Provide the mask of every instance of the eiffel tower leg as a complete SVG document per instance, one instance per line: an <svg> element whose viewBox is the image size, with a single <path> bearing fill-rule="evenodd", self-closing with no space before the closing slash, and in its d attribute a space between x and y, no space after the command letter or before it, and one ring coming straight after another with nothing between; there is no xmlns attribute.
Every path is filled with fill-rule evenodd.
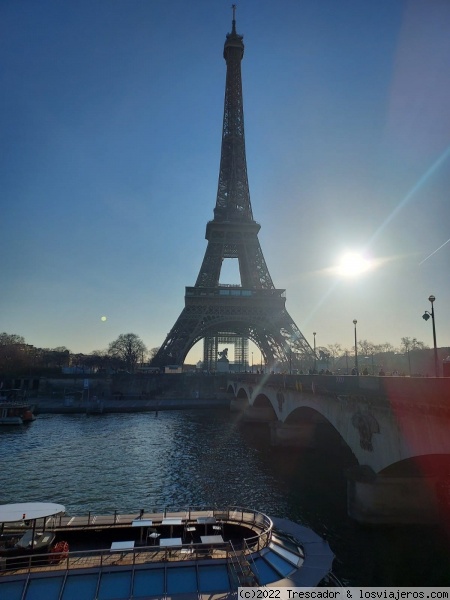
<svg viewBox="0 0 450 600"><path fill-rule="evenodd" d="M188 308L184 308L162 345L153 359L152 364L156 366L161 367L171 364L182 365L187 354L193 345L198 341L204 337L204 314L201 312L193 312Z"/></svg>

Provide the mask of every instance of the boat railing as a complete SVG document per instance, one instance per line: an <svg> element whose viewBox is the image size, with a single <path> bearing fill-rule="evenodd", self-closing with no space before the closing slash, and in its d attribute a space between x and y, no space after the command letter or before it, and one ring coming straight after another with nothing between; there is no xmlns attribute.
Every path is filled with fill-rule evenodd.
<svg viewBox="0 0 450 600"><path fill-rule="evenodd" d="M199 517L209 517L214 518L218 521L231 522L253 526L259 530L261 535L265 533L270 534L272 527L272 522L268 516L256 510L238 507L218 508L210 508L202 506L197 507L179 508L175 509L166 507L153 508L148 510L142 509L142 515L131 514L125 515L116 510L111 515L99 515L91 511L85 516L69 517L65 515L59 515L55 523L56 528L71 527L69 528L86 527L98 528L100 526L120 525L127 526L133 521L139 518L152 519L156 524L168 516L177 517L185 521L192 521Z"/></svg>
<svg viewBox="0 0 450 600"><path fill-rule="evenodd" d="M133 568L137 565L142 565L152 563L169 563L174 561L187 560L197 561L214 558L222 559L228 562L230 558L230 542L222 542L224 543L211 545L186 543L181 545L167 547L155 546L138 547L128 550L117 550L103 549L63 552L59 554L53 553L22 555L11 557L0 557L0 575L17 575L29 574L35 571L62 571L68 572L76 569L107 568L118 566Z"/></svg>
<svg viewBox="0 0 450 600"><path fill-rule="evenodd" d="M229 562L236 551L229 541L217 544L187 543L176 546L165 547L159 546L136 546L131 550L112 551L108 549L102 549L56 553L22 555L13 557L0 557L0 575L29 572L42 569L43 565L49 570L66 570L80 568L99 568L117 565L121 566L182 559L197 560L209 558L221 558ZM190 522L194 522L201 517L210 517L223 525L227 523L248 526L255 534L242 540L242 548L238 552L251 561L251 555L268 545L271 537L273 524L270 518L259 511L237 507L223 509L215 508L194 507L180 510L158 509L153 512L144 512L139 516L145 519L151 518L155 526L168 515L182 519L185 525ZM78 529L109 527L113 524L131 528L131 522L139 518L135 515L123 515L115 511L112 515L100 516L90 513L85 517L70 517L61 515L56 518L51 528L47 521L47 528L60 532Z"/></svg>
<svg viewBox="0 0 450 600"><path fill-rule="evenodd" d="M246 552L245 541L244 542L243 547L238 549L230 542L230 550L228 558L228 562L230 577L233 582L233 587L254 587L259 585L257 575L256 566L250 553Z"/></svg>

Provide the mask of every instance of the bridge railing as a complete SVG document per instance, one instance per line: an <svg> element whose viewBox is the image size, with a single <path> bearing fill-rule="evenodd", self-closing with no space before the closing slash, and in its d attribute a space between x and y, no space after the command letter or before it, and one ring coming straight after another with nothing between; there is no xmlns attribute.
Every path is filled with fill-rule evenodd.
<svg viewBox="0 0 450 600"><path fill-rule="evenodd" d="M413 402L417 401L423 404L441 406L445 405L450 407L450 378L430 378L424 377L344 375L272 374L238 373L240 374L230 374L229 381L232 385L242 383L248 385L252 385L255 389L259 386L267 386L275 388L317 394L334 396L341 395L351 395L364 396L369 400L386 401L393 402L398 401Z"/></svg>

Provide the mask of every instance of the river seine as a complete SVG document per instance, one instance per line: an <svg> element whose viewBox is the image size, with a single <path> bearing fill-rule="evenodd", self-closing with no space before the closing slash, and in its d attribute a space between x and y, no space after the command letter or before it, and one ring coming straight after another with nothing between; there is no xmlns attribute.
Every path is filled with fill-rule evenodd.
<svg viewBox="0 0 450 600"><path fill-rule="evenodd" d="M139 509L172 508L206 505L233 505L257 509L272 515L289 518L308 526L326 537L336 556L334 570L346 585L385 586L450 586L450 539L444 527L399 527L365 528L351 521L346 515L346 483L343 472L351 457L344 450L322 453L293 449L271 448L266 427L241 424L238 415L215 409L190 411L162 411L154 413L93 415L39 415L36 421L25 427L0 428L0 503L36 501L51 501L65 505L68 514L110 514L115 511L139 513Z"/></svg>

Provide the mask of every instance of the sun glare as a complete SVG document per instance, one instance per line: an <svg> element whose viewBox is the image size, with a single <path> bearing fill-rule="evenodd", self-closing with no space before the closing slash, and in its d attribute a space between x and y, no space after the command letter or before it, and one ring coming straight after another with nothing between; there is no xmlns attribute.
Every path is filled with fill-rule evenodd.
<svg viewBox="0 0 450 600"><path fill-rule="evenodd" d="M365 272L369 269L371 265L369 261L361 255L357 253L347 253L341 257L337 267L337 273L342 276L349 277L355 277Z"/></svg>

